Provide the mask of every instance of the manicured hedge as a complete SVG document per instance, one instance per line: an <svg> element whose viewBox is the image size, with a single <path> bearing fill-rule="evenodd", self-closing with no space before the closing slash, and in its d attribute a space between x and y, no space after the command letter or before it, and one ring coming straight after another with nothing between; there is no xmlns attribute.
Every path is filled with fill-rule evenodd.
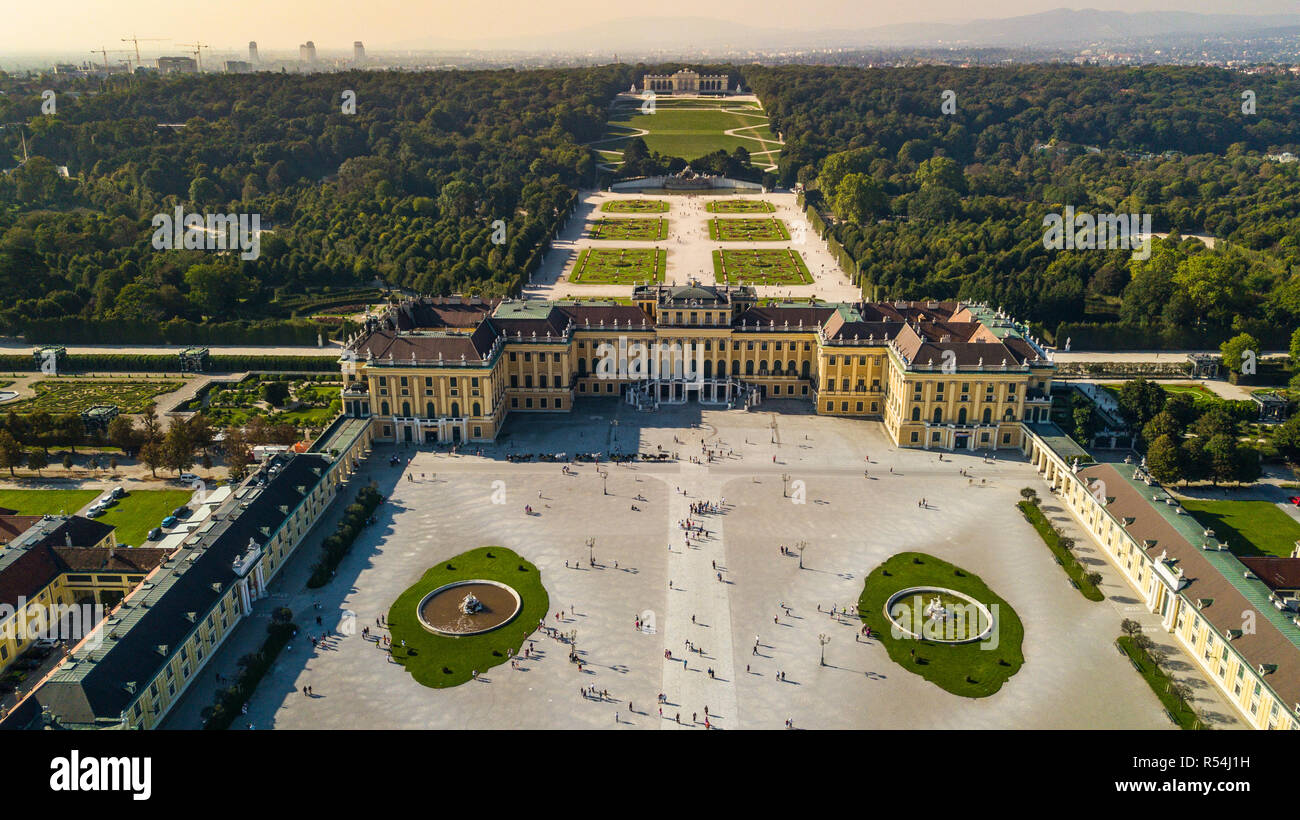
<svg viewBox="0 0 1300 820"><path fill-rule="evenodd" d="M285 355L211 355L207 372L238 372L249 371L339 373L340 364L335 356ZM61 367L61 372L73 373L84 372L115 372L120 373L143 372L180 372L179 356L173 354L68 354ZM6 354L0 356L0 372L32 372L39 369L32 355Z"/></svg>
<svg viewBox="0 0 1300 820"><path fill-rule="evenodd" d="M356 501L347 507L343 518L339 523L334 534L327 537L321 545L323 556L313 567L307 586L314 589L325 585L331 580L337 567L350 549L355 539L383 499L376 486L372 484L361 489L358 493Z"/></svg>
<svg viewBox="0 0 1300 820"><path fill-rule="evenodd" d="M213 706L206 710L203 728L207 730L226 730L242 715L242 710L255 691L260 681L273 664L281 652L297 632L298 628L292 621L292 614L288 609L282 608L274 613L272 622L268 626L268 636L258 651L240 659L241 672L234 684L218 691Z"/></svg>

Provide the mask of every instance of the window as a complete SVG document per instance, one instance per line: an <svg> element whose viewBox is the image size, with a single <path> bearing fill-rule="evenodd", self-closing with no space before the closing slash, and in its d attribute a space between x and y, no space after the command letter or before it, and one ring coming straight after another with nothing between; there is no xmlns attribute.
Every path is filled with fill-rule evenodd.
<svg viewBox="0 0 1300 820"><path fill-rule="evenodd" d="M919 439L919 433L915 431L911 433L911 437L910 439L912 443L918 443Z"/></svg>

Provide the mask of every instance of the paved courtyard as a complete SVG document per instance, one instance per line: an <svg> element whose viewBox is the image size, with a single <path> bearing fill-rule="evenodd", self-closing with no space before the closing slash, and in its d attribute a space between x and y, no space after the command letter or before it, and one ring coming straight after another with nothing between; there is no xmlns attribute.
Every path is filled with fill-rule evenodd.
<svg viewBox="0 0 1300 820"><path fill-rule="evenodd" d="M314 616L337 628L344 609L357 613L357 634L331 637L315 650L304 634L283 654L254 697L247 720L259 728L703 728L705 706L715 728L780 729L789 718L797 728L1172 728L1153 693L1113 646L1123 608L1082 599L1014 505L1024 485L1051 496L1030 466L1009 452L994 460L891 448L877 422L814 416L794 401L774 412L713 411L691 406L645 414L609 400L579 403L572 415L514 418L500 441L479 454L397 449L412 461L405 469L386 466L392 448L379 447L368 467L390 497L377 524L363 532L330 587L302 592L303 556L264 607L289 605L309 634L320 635ZM453 690L425 689L360 633L432 565L468 549L492 543L512 548L540 567L553 610L548 623L576 633L584 670L567 661L568 645L535 634L536 657L515 670L506 663ZM857 624L817 611L855 603L865 575L884 558L903 550L926 551L978 574L1016 609L1025 625L1024 666L996 695L975 701L951 695L891 662L878 642L858 639ZM507 452L654 451L660 447L680 453L681 462L622 466L580 464L566 477L558 463L508 463ZM693 502L723 500L723 513L700 517L710 534L688 547L678 523ZM182 702L169 726L189 725L206 695ZM691 464L702 443L735 454L711 464ZM803 570L778 547L808 541ZM1103 569L1106 593L1123 599L1130 591ZM241 649L226 648L212 666L229 670ZM820 634L829 635L825 667L819 665ZM609 699L584 698L580 690L593 685ZM588 538L595 538L595 567L588 566ZM505 504L494 503L494 489L505 487ZM635 630L638 615L653 627Z"/></svg>

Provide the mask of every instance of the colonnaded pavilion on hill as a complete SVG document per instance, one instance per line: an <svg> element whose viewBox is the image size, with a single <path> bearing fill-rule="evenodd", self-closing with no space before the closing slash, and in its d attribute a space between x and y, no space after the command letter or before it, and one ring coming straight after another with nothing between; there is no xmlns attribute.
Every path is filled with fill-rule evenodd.
<svg viewBox="0 0 1300 820"><path fill-rule="evenodd" d="M1022 447L1023 423L1049 422L1054 362L1022 324L987 306L957 302L795 303L761 305L752 287L691 285L635 287L630 305L609 301L492 300L428 297L404 301L367 320L364 330L349 341L343 357L345 415L370 419L376 441L438 443L494 440L509 413L570 412L577 398L617 396L646 410L691 400L722 407L748 407L770 398L811 400L817 413L881 420L894 443L907 447L972 450ZM609 366L608 358L639 345L652 351L677 350L688 363L699 362L699 372L671 368L649 375Z"/></svg>

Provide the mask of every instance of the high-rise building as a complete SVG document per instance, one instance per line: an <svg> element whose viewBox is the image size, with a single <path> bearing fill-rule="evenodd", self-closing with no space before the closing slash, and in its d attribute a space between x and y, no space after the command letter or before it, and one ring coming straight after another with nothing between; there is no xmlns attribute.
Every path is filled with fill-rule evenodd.
<svg viewBox="0 0 1300 820"><path fill-rule="evenodd" d="M363 62L366 58L365 49L362 41L354 41L353 47L354 51L354 62Z"/></svg>
<svg viewBox="0 0 1300 820"><path fill-rule="evenodd" d="M245 61L239 61L229 60L224 63L225 73L248 73L251 67L249 62Z"/></svg>
<svg viewBox="0 0 1300 820"><path fill-rule="evenodd" d="M255 63L259 62L258 48L256 41L250 41L248 45L248 54L250 63Z"/></svg>
<svg viewBox="0 0 1300 820"><path fill-rule="evenodd" d="M300 46L300 60L306 62L316 62L316 49L313 41L308 41Z"/></svg>

